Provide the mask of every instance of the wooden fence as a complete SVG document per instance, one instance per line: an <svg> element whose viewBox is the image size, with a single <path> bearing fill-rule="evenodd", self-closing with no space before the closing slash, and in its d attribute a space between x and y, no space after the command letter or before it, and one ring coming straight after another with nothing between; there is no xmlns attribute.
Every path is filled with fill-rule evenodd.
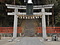
<svg viewBox="0 0 60 45"><path fill-rule="evenodd" d="M46 27L47 34L48 33L60 33L60 27ZM42 27L37 27L37 33L42 33Z"/></svg>
<svg viewBox="0 0 60 45"><path fill-rule="evenodd" d="M47 34L48 33L60 33L60 27L46 27ZM0 27L0 33L13 33L13 27ZM42 33L42 27L37 27L36 30L37 28L37 33ZM22 33L22 27L18 27L17 29L17 33Z"/></svg>
<svg viewBox="0 0 60 45"><path fill-rule="evenodd" d="M0 33L13 33L13 27L0 27ZM20 27L17 28L17 33L22 33L22 28Z"/></svg>

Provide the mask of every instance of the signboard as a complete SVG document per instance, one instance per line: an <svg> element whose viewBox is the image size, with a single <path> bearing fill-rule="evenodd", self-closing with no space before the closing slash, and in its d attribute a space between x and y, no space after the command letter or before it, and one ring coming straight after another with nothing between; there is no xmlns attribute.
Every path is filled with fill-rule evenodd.
<svg viewBox="0 0 60 45"><path fill-rule="evenodd" d="M33 15L33 4L27 4L26 7L27 8L26 11L26 15Z"/></svg>

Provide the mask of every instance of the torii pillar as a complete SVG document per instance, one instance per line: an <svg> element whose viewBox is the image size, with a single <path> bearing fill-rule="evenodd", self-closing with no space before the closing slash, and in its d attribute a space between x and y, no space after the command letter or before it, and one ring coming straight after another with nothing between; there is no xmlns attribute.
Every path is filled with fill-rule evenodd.
<svg viewBox="0 0 60 45"><path fill-rule="evenodd" d="M7 14L10 15L14 15L14 22L13 33L13 38L11 39L15 39L17 36L17 28L18 16L17 17L18 12L18 8L16 6L10 7L11 6L6 4L7 8L15 9L14 10L14 12L10 13Z"/></svg>
<svg viewBox="0 0 60 45"><path fill-rule="evenodd" d="M47 38L46 29L46 24L45 13L45 9L43 7L41 11L42 13L42 27L43 39L45 40Z"/></svg>
<svg viewBox="0 0 60 45"><path fill-rule="evenodd" d="M13 38L16 38L17 36L17 25L18 19L17 12L18 14L18 10L15 6L14 15L14 23L13 34Z"/></svg>

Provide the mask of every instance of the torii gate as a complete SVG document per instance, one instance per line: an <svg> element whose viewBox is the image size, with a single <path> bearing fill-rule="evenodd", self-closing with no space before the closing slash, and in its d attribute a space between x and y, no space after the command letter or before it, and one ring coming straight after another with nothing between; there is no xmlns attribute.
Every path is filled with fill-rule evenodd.
<svg viewBox="0 0 60 45"><path fill-rule="evenodd" d="M46 31L46 22L45 15L52 15L52 13L50 12L45 12L45 9L48 8L53 8L51 7L55 4L51 4L47 5L43 5L33 6L33 9L41 9L41 12L35 13L33 13L34 16L37 15L39 16L42 15L42 27L43 37L45 40L47 36ZM16 38L17 36L17 24L18 18L17 20L18 16L19 15L26 15L26 13L22 13L18 12L18 9L26 9L26 6L21 5L23 6L17 5L12 5L6 4L7 8L14 9L14 12L8 13L8 15L14 15L14 25L13 34L13 38ZM32 0L30 0L27 2L32 3ZM29 1L30 1L31 2L29 2ZM28 18L28 17L27 16L27 18Z"/></svg>

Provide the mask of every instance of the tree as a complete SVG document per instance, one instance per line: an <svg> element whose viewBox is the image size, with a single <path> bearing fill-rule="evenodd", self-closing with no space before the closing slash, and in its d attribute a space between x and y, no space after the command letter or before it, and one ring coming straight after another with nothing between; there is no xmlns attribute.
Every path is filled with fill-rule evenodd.
<svg viewBox="0 0 60 45"><path fill-rule="evenodd" d="M15 3L19 5L23 4L21 3L20 0L15 0Z"/></svg>
<svg viewBox="0 0 60 45"><path fill-rule="evenodd" d="M58 0L58 4L59 5L55 6L55 24L56 26L60 26L60 0Z"/></svg>

